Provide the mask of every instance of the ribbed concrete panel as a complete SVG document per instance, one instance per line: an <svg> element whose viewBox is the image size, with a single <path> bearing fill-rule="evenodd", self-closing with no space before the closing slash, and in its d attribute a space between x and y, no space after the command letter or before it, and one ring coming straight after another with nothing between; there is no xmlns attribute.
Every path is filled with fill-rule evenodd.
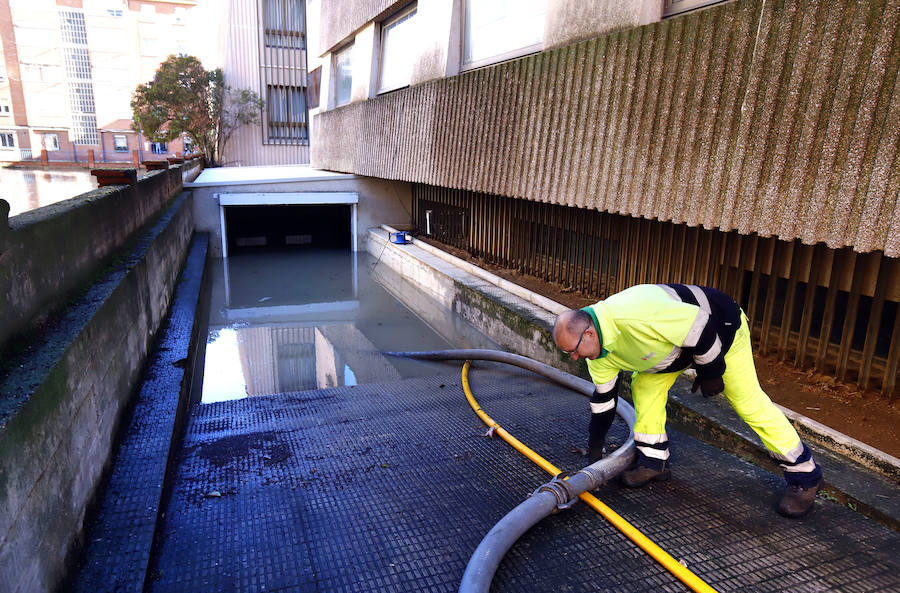
<svg viewBox="0 0 900 593"><path fill-rule="evenodd" d="M815 3L745 1L727 4L408 89L320 115L312 162L318 167L601 210L607 212L792 240L900 255L898 147L900 143L900 0ZM354 144L355 137L372 138L374 142Z"/></svg>
<svg viewBox="0 0 900 593"><path fill-rule="evenodd" d="M356 31L368 23L393 8L398 9L408 4L408 0L343 0L323 2L320 24L320 48L309 48L320 55L339 44Z"/></svg>

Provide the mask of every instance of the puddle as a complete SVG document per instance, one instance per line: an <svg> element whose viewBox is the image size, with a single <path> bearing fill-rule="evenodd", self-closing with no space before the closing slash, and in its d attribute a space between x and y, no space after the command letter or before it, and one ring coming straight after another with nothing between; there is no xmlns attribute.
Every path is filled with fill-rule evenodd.
<svg viewBox="0 0 900 593"><path fill-rule="evenodd" d="M211 263L211 296L201 403L206 403L305 390L388 381L449 371L446 364L385 357L381 351L445 349L450 348L499 348L495 343L412 285L370 254L345 251L297 251L237 254Z"/></svg>

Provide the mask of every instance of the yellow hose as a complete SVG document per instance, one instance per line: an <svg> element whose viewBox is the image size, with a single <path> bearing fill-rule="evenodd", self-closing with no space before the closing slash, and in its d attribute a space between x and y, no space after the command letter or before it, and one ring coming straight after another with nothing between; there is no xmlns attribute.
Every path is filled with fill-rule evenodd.
<svg viewBox="0 0 900 593"><path fill-rule="evenodd" d="M599 513L631 540L687 586L698 593L718 593L713 588L677 561L655 543L650 540L627 521L590 493L584 492L579 498ZM526 446L500 426L483 411L471 392L468 381L468 371L472 362L467 360L462 368L462 386L469 404L486 425L504 440L551 475L555 476L561 473L555 466Z"/></svg>

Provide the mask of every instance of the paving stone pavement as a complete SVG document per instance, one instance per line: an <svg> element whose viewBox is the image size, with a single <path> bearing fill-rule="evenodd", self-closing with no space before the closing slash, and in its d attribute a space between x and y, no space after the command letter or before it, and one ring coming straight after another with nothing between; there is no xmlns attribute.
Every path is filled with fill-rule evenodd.
<svg viewBox="0 0 900 593"><path fill-rule="evenodd" d="M277 395L194 406L171 479L172 483L145 589L154 593L212 591L233 592L456 591L469 556L492 525L549 477L501 440L484 437L485 427L466 403L460 384L460 364L452 363L441 374L396 382ZM900 592L900 534L821 497L807 519L787 520L773 511L784 483L779 476L679 433L671 431L673 480L633 491L612 483L597 490L597 496L718 591ZM500 565L491 591L685 591L689 590L584 504L547 518L523 536ZM476 363L470 374L471 389L486 412L511 433L563 470L576 470L587 463L575 449L585 443L588 418L587 400L526 371L498 364ZM616 422L611 441L624 440L625 426Z"/></svg>

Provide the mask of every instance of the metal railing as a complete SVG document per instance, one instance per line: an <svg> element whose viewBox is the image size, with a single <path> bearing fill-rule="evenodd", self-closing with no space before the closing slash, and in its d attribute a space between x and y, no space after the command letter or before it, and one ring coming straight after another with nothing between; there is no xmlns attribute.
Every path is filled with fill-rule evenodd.
<svg viewBox="0 0 900 593"><path fill-rule="evenodd" d="M892 401L896 393L897 368L900 357L900 269L897 258L885 257L882 252L858 253L849 248L837 249L732 232L726 232L467 191L414 184L413 195L413 219L417 232L494 264L558 284L562 289L600 300L633 284L675 282L709 285L731 294L746 311L761 353L855 383L861 389L875 388Z"/></svg>

